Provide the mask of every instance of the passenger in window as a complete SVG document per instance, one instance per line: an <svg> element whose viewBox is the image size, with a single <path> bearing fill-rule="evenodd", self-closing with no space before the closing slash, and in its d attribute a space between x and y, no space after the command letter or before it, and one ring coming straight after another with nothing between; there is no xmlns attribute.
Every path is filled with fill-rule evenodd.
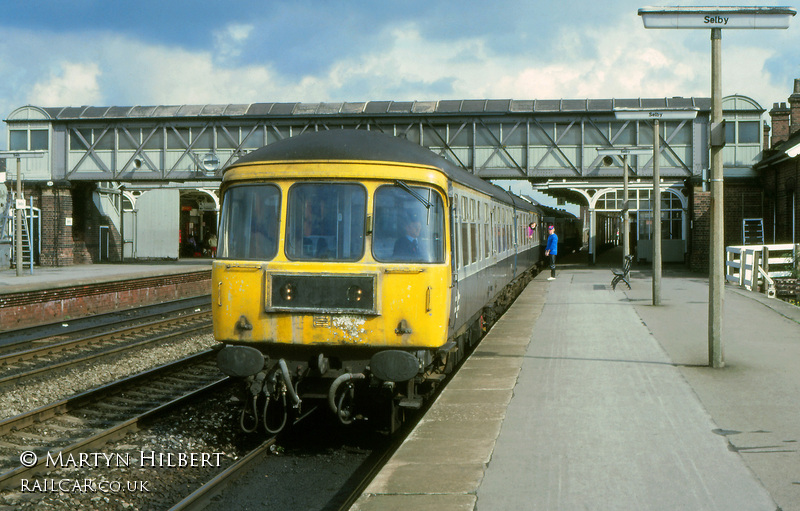
<svg viewBox="0 0 800 511"><path fill-rule="evenodd" d="M393 250L393 258L397 260L418 261L428 260L424 249L421 245L419 240L422 224L419 217L416 213L410 212L403 215L403 234L397 238Z"/></svg>
<svg viewBox="0 0 800 511"><path fill-rule="evenodd" d="M531 222L528 226L528 232L527 234L528 238L533 238L536 227L536 222Z"/></svg>

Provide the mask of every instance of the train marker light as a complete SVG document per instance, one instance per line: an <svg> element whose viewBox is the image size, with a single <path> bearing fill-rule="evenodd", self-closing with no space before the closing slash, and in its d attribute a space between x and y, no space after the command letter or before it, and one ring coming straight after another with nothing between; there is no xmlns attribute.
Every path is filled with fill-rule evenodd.
<svg viewBox="0 0 800 511"><path fill-rule="evenodd" d="M281 287L280 292L281 298L286 301L291 301L295 292L295 286L290 283L286 283Z"/></svg>
<svg viewBox="0 0 800 511"><path fill-rule="evenodd" d="M348 288L347 293L347 300L351 302L357 302L361 301L363 293L362 289L358 286L354 285Z"/></svg>

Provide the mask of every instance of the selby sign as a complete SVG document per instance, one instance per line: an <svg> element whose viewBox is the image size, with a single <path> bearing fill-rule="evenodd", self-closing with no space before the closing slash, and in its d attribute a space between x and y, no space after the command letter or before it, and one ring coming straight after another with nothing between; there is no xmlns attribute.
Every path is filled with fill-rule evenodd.
<svg viewBox="0 0 800 511"><path fill-rule="evenodd" d="M695 107L687 109L652 109L620 108L615 108L614 112L616 119L621 120L684 120L696 118L699 109Z"/></svg>
<svg viewBox="0 0 800 511"><path fill-rule="evenodd" d="M642 17L645 28L664 29L711 29L715 28L736 29L786 29L789 25L790 18L797 14L794 9L787 7L645 7L639 9L638 14Z"/></svg>

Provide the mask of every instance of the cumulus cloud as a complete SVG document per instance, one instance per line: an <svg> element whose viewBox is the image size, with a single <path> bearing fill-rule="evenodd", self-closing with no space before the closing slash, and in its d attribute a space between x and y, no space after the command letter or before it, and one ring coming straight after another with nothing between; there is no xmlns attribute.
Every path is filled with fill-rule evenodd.
<svg viewBox="0 0 800 511"><path fill-rule="evenodd" d="M234 23L228 25L221 30L214 31L213 35L216 58L219 62L227 62L240 56L242 52L243 47L247 42L254 28L253 24L240 24Z"/></svg>
<svg viewBox="0 0 800 511"><path fill-rule="evenodd" d="M33 84L27 98L28 102L35 105L51 106L91 105L102 103L104 99L98 79L101 74L99 65L95 63L64 62L59 65L59 69L53 72L44 80Z"/></svg>
<svg viewBox="0 0 800 511"><path fill-rule="evenodd" d="M326 67L299 76L279 72L281 53L270 53L264 60L242 63L242 50L253 44L254 25L232 23L212 33L213 43L208 49L191 49L110 33L97 33L89 37L38 35L38 48L69 48L70 55L91 55L92 62L72 59L53 61L59 55L28 55L27 61L39 64L27 67L17 62L13 90L6 82L6 97L21 99L18 90L28 91L23 101L42 106L281 102L296 101L304 102L496 98L533 99L684 96L708 96L710 92L710 46L705 32L643 30L639 19L628 19L600 28L578 28L570 26L554 31L546 49L520 47L519 52L497 50L487 35L464 34L448 39L428 39L414 22L387 25L372 48L332 54ZM774 50L740 44L723 49L724 94L738 92L763 101L779 101L787 95L786 84L772 85L762 63L776 55Z"/></svg>

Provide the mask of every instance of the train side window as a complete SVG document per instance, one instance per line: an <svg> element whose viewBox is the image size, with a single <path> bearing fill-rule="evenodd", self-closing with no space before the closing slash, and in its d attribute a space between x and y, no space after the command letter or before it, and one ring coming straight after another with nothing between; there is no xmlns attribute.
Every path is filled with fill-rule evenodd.
<svg viewBox="0 0 800 511"><path fill-rule="evenodd" d="M470 252L471 256L470 260L472 264L473 263L477 262L478 245L477 242L477 224L473 221L469 223L470 229L470 244L471 248Z"/></svg>
<svg viewBox="0 0 800 511"><path fill-rule="evenodd" d="M280 191L276 186L260 184L235 186L225 191L221 215L217 257L225 259L246 259L271 260L276 255L278 243L280 201L281 197Z"/></svg>
<svg viewBox="0 0 800 511"><path fill-rule="evenodd" d="M469 224L467 220L466 216L462 216L461 221L461 237L461 258L462 264L465 268L469 263Z"/></svg>
<svg viewBox="0 0 800 511"><path fill-rule="evenodd" d="M375 193L374 208L373 255L377 261L402 262L438 263L444 262L444 204L439 194L430 188L413 186L409 188L416 194L411 194L408 190L396 185L386 185L378 188ZM420 199L425 199L425 205Z"/></svg>

